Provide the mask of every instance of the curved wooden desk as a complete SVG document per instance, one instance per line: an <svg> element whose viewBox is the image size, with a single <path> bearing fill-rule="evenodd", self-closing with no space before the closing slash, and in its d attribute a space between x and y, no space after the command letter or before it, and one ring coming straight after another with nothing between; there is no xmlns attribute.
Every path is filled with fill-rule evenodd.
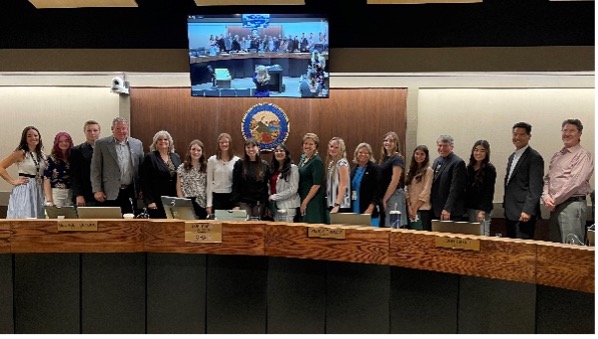
<svg viewBox="0 0 598 339"><path fill-rule="evenodd" d="M285 223L200 221L207 224L222 224L222 243L195 243L185 242L185 221L155 220L99 220L97 232L57 232L57 220L0 220L0 253L128 253L132 252L213 254L267 256L385 265L544 285L585 292L594 293L595 270L594 265L594 247L588 247L548 242L406 230L396 230L366 227ZM434 241L438 238L464 239L479 242L479 251L438 247ZM345 239L310 238L306 235L309 228L335 229L344 230Z"/></svg>
<svg viewBox="0 0 598 339"><path fill-rule="evenodd" d="M58 231L59 220L0 220L0 333L594 333L594 248L543 242L442 233L349 226L250 222L232 222L202 221L197 224L212 226L221 224L221 243L194 243L185 241L186 223L178 220L98 220L97 231ZM480 250L443 247L447 244L475 244Z"/></svg>

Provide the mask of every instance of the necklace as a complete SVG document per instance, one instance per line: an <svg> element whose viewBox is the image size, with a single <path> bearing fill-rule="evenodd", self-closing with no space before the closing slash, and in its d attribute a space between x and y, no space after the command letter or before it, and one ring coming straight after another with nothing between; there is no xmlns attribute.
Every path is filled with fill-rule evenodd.
<svg viewBox="0 0 598 339"><path fill-rule="evenodd" d="M36 177L35 177L38 182L38 184L41 180L41 176L39 172L40 172L40 165L39 160L38 162L36 155L35 157L32 151L29 151L29 153L36 167Z"/></svg>

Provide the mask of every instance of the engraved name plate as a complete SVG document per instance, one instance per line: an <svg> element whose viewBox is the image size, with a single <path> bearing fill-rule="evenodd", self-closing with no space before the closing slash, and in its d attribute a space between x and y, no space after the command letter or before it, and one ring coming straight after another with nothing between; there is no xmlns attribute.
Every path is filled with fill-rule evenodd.
<svg viewBox="0 0 598 339"><path fill-rule="evenodd" d="M198 243L222 243L222 227L221 223L205 223L189 222L185 222L185 242Z"/></svg>
<svg viewBox="0 0 598 339"><path fill-rule="evenodd" d="M345 239L346 237L345 229L334 228L316 227L307 227L307 238L320 238L341 239Z"/></svg>
<svg viewBox="0 0 598 339"><path fill-rule="evenodd" d="M91 232L98 231L98 221L87 221L67 220L69 221L63 220L57 220L57 229L59 232L68 231L86 231Z"/></svg>
<svg viewBox="0 0 598 339"><path fill-rule="evenodd" d="M437 236L435 239L435 246L438 247L454 249L469 250L476 251L480 251L480 239L464 239L448 237Z"/></svg>

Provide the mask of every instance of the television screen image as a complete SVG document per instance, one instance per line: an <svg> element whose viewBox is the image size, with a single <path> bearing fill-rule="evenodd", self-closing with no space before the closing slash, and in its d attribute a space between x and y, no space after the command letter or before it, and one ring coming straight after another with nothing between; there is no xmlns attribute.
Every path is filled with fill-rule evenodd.
<svg viewBox="0 0 598 339"><path fill-rule="evenodd" d="M329 24L326 16L315 14L228 14L224 15L188 15L188 31L191 89L192 96L205 97L274 97L325 98L329 97Z"/></svg>

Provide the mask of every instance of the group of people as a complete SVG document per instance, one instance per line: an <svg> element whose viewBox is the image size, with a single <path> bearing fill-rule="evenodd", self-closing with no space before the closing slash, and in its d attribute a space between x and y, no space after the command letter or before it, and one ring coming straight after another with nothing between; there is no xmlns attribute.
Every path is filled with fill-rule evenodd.
<svg viewBox="0 0 598 339"><path fill-rule="evenodd" d="M260 35L258 30L254 29L251 33L244 36L234 35L230 32L221 34L216 36L212 35L209 37L207 49L208 55L213 56L223 53L237 53L241 52L245 53L256 52L296 53L299 52L306 53L310 53L316 50L323 51L328 49L328 40L325 33L319 32L317 37L311 32L308 37L303 33L299 36L295 36L289 35L285 37L281 34L269 36L268 34Z"/></svg>
<svg viewBox="0 0 598 339"><path fill-rule="evenodd" d="M14 186L9 199L7 218L44 218L44 206L120 206L122 213L135 213L137 198L142 199L150 218L167 218L160 196L188 198L192 200L195 213L199 219L206 219L216 210L245 210L249 217L313 223L329 223L330 213L350 212L371 215L372 226L431 230L431 220L466 220L483 223L485 235L489 236L497 169L490 161L490 143L483 139L473 143L468 164L453 152L454 140L450 135L441 135L436 142L438 157L432 161L427 146L419 145L413 150L409 167L400 151L399 135L392 131L385 134L377 163L370 143L362 142L354 149L352 162L347 159L346 144L342 138L334 137L328 141L325 160L318 154L319 138L315 133L306 133L302 140L302 153L297 164L293 163L289 149L283 144L276 145L270 163L262 159L258 141L250 138L245 141L242 158L235 154L231 135L223 132L218 136L216 153L208 158L202 142L196 139L189 143L183 159L175 151L172 136L164 129L156 133L146 155L141 141L129 136L129 124L125 118L118 117L112 120L111 136L100 138L101 129L98 122L91 120L84 124L85 143L75 146L69 133L61 132L56 135L50 155L45 155L40 131L34 126L25 127L16 150L0 162L0 176ZM592 190L589 182L594 168L592 155L579 144L584 125L577 119L566 119L562 125L563 148L552 157L548 172L545 176L543 157L529 145L532 127L523 121L512 126L512 140L515 150L509 158L504 185L504 214L508 237L533 239L536 221L540 216L540 200L551 213L550 240L565 242L584 242L587 205L585 199ZM11 177L5 169L14 164L18 167L18 178Z"/></svg>

